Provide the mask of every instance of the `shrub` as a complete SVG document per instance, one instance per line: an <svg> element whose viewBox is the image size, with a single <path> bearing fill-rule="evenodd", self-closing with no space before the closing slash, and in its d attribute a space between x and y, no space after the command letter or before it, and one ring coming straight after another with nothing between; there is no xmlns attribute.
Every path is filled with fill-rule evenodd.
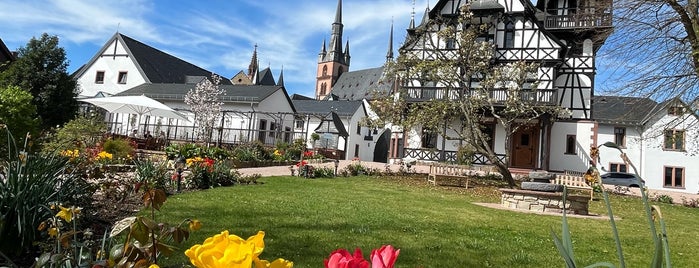
<svg viewBox="0 0 699 268"><path fill-rule="evenodd" d="M324 177L327 178L331 178L335 176L334 168L324 167L318 167L313 170L314 174L313 178L314 177L316 178L320 178Z"/></svg>
<svg viewBox="0 0 699 268"><path fill-rule="evenodd" d="M694 208L699 207L699 198L697 199L691 198L687 198L683 196L682 197L682 204L687 207L691 207Z"/></svg>
<svg viewBox="0 0 699 268"><path fill-rule="evenodd" d="M659 195L654 198L655 201L658 202L662 203L673 204L673 199L672 197L668 195L662 194L663 195Z"/></svg>
<svg viewBox="0 0 699 268"><path fill-rule="evenodd" d="M230 186L235 184L240 176L240 173L236 170L231 167L226 161L216 161L213 166L213 170L211 175L212 177L212 184L215 186Z"/></svg>
<svg viewBox="0 0 699 268"><path fill-rule="evenodd" d="M272 158L271 152L268 152L262 143L258 142L249 143L243 144L236 146L233 150L232 155L236 160L243 161L256 161L271 160Z"/></svg>
<svg viewBox="0 0 699 268"><path fill-rule="evenodd" d="M166 166L164 162L158 163L147 160L136 161L136 179L140 187L146 185L150 188L154 189L158 189L166 191L168 183L168 174Z"/></svg>
<svg viewBox="0 0 699 268"><path fill-rule="evenodd" d="M108 153L112 154L114 159L132 159L134 155L135 150L131 142L131 141L124 139L119 138L115 139L110 139L106 140L103 144L103 150Z"/></svg>
<svg viewBox="0 0 699 268"><path fill-rule="evenodd" d="M182 157L186 159L191 158L202 155L202 148L194 144L190 143L186 143L184 144L171 144L167 147L165 149L166 154L169 160L175 159L179 157Z"/></svg>

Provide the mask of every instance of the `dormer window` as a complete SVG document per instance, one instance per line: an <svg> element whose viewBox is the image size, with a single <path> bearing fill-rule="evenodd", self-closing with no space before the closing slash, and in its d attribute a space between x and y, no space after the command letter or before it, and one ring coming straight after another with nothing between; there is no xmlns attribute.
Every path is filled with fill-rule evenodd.
<svg viewBox="0 0 699 268"><path fill-rule="evenodd" d="M126 84L127 82L127 72L125 71L121 71L123 72L119 72L118 77L118 83L121 84Z"/></svg>
<svg viewBox="0 0 699 268"><path fill-rule="evenodd" d="M98 84L103 84L104 82L105 72L103 71L97 71L96 74L95 79L95 83Z"/></svg>
<svg viewBox="0 0 699 268"><path fill-rule="evenodd" d="M684 114L685 112L684 107L680 106L673 106L668 108L668 115L674 116L678 116Z"/></svg>

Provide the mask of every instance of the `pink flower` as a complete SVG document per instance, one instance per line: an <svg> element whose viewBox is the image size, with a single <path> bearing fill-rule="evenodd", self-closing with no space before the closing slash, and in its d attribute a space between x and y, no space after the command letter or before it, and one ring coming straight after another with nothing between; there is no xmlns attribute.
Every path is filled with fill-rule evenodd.
<svg viewBox="0 0 699 268"><path fill-rule="evenodd" d="M371 256L370 258L372 262L372 268L393 268L400 251L400 249L396 249L390 245L383 245L380 249L376 249L372 250Z"/></svg>
<svg viewBox="0 0 699 268"><path fill-rule="evenodd" d="M363 259L361 249L357 248L352 256L348 251L344 249L340 249L336 250L330 254L329 259L325 259L324 263L326 268L369 268L369 262Z"/></svg>

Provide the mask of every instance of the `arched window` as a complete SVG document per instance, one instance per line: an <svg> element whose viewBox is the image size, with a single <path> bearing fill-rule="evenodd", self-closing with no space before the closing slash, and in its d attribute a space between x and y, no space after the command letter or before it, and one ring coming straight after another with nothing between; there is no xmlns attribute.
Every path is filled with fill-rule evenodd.
<svg viewBox="0 0 699 268"><path fill-rule="evenodd" d="M327 65L324 65L322 71L322 76L326 76L327 74Z"/></svg>
<svg viewBox="0 0 699 268"><path fill-rule="evenodd" d="M322 83L321 86L320 95L326 95L327 87L326 83Z"/></svg>

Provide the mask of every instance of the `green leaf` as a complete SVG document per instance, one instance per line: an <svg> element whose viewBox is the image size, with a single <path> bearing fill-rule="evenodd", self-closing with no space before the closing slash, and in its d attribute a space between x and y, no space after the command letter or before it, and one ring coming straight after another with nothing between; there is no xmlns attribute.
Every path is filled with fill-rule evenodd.
<svg viewBox="0 0 699 268"><path fill-rule="evenodd" d="M141 220L140 219L135 221L131 224L131 231L130 229L131 236L142 244L143 244L147 243L149 238L151 229L149 229L145 223Z"/></svg>

